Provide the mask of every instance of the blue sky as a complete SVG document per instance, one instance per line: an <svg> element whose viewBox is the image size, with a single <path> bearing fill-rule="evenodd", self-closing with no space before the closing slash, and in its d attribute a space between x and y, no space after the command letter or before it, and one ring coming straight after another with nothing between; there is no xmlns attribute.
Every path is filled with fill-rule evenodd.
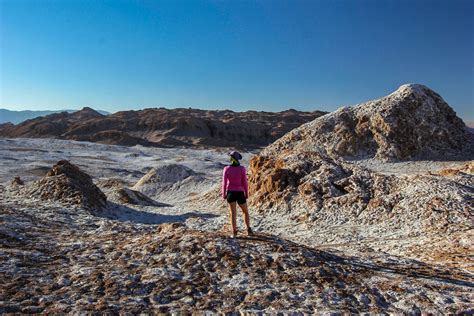
<svg viewBox="0 0 474 316"><path fill-rule="evenodd" d="M386 95L405 83L422 83L440 93L459 115L474 120L474 1L466 0L428 1L343 0L313 1L221 1L55 0L0 0L0 107L16 110L29 109L72 109L88 106L109 111L155 107L189 107L207 109L257 110L278 111L290 108L305 110L334 110L340 106L354 104Z"/></svg>

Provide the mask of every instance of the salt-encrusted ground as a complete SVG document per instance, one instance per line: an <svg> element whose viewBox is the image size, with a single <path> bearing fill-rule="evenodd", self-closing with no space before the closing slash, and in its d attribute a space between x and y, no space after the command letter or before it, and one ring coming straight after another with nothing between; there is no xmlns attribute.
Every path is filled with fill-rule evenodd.
<svg viewBox="0 0 474 316"><path fill-rule="evenodd" d="M334 311L359 312L472 312L473 249L472 238L451 234L449 239L438 235L437 248L444 241L443 258L429 255L431 241L414 232L394 231L382 225L332 225L328 222L298 223L294 215L268 212L263 215L250 213L259 238L231 240L221 230L227 221L225 205L218 195L222 167L228 162L225 153L209 150L171 149L110 146L97 144L45 139L0 139L0 239L0 312L142 311L214 310L329 312ZM59 203L40 201L21 194L21 187L9 185L14 176L20 176L27 184L42 177L56 162L65 158L93 177L94 181L109 197L109 207L96 216L83 209L65 206ZM126 204L115 198L115 182L132 188L153 167L159 172L171 164L192 169L192 177L169 179L169 183L149 196L158 203L153 206ZM397 164L380 163L375 161L358 161L373 171L401 176L416 173L435 172L441 168L461 166L466 162L409 162ZM244 166L250 157L249 153L244 155ZM446 249L452 249L452 254L446 256ZM181 223L184 227L165 223Z"/></svg>

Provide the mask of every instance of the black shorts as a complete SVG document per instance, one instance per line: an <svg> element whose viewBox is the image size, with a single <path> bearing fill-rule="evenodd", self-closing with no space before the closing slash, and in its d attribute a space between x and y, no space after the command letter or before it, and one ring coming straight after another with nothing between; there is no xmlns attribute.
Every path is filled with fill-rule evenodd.
<svg viewBox="0 0 474 316"><path fill-rule="evenodd" d="M228 191L227 194L227 202L232 203L237 201L238 204L244 204L246 203L246 199L245 195L243 191Z"/></svg>

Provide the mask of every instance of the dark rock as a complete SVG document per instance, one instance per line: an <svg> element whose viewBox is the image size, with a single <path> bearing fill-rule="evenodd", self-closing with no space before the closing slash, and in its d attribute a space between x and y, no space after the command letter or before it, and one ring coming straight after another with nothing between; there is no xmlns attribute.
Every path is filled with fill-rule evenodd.
<svg viewBox="0 0 474 316"><path fill-rule="evenodd" d="M19 176L17 176L12 180L11 184L14 185L24 185L24 181L22 180L21 179Z"/></svg>

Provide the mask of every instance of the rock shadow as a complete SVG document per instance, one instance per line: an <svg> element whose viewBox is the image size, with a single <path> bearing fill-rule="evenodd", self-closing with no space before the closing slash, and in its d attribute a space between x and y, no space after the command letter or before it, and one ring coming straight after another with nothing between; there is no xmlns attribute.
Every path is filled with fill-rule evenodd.
<svg viewBox="0 0 474 316"><path fill-rule="evenodd" d="M123 222L131 222L139 224L145 224L154 225L166 223L182 223L191 218L200 218L205 219L218 217L218 215L207 213L193 212L189 212L182 214L174 215L155 213L134 209L130 207L122 205L109 201L109 206L106 210L94 213L94 215L98 217L115 220ZM166 204L162 206L170 206Z"/></svg>
<svg viewBox="0 0 474 316"><path fill-rule="evenodd" d="M347 263L355 267L367 269L374 271L396 274L416 279L424 279L454 285L474 288L474 282L471 282L473 276L458 269L445 269L422 262L414 260L406 263L381 263L363 262L357 259L346 259Z"/></svg>

